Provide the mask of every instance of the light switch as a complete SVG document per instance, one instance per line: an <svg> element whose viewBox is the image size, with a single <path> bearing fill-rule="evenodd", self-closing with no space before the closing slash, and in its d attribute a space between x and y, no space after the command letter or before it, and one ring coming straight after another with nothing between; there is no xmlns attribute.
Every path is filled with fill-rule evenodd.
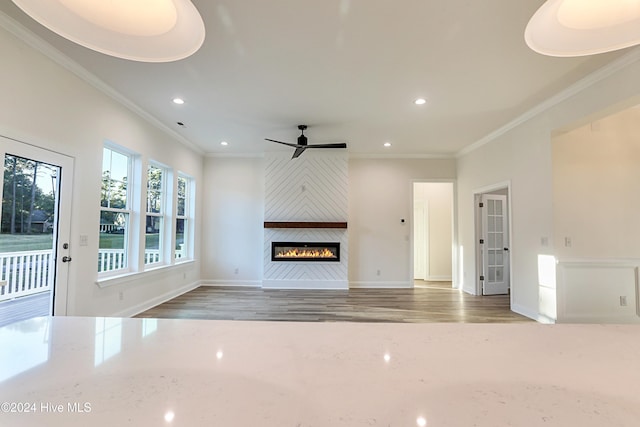
<svg viewBox="0 0 640 427"><path fill-rule="evenodd" d="M79 246L88 246L88 235L80 235L79 242Z"/></svg>

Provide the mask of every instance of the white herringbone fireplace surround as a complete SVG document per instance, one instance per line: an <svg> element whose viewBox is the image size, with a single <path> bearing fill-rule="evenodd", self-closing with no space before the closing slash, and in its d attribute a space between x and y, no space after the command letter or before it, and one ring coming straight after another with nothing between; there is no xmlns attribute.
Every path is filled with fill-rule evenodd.
<svg viewBox="0 0 640 427"><path fill-rule="evenodd" d="M348 208L348 158L345 152L308 150L299 158L291 160L291 154L270 153L265 159L265 221L274 222L347 222ZM347 229L312 228L264 228L264 275L262 283L263 288L338 289L348 289L348 236ZM307 261L295 262L271 261L271 241L302 242L340 242L340 262Z"/></svg>

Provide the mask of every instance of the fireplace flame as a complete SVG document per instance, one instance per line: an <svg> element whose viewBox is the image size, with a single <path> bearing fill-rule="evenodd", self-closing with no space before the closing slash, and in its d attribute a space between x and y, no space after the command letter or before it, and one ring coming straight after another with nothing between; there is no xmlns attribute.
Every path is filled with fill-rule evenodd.
<svg viewBox="0 0 640 427"><path fill-rule="evenodd" d="M336 258L336 256L330 249L326 248L321 250L317 249L303 249L295 248L285 251L281 251L276 254L276 258Z"/></svg>

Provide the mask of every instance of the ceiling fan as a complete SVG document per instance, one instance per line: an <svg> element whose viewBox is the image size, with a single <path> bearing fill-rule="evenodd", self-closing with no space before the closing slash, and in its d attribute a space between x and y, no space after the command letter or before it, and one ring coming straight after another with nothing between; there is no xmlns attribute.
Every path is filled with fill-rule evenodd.
<svg viewBox="0 0 640 427"><path fill-rule="evenodd" d="M284 142L266 138L264 138L268 141L274 142L292 147L296 148L295 149L292 159L299 157L307 148L345 148L347 147L346 143L333 143L319 144L307 145L307 138L304 134L304 132L307 128L307 125L298 125L298 129L301 131L301 135L297 138L297 144Z"/></svg>

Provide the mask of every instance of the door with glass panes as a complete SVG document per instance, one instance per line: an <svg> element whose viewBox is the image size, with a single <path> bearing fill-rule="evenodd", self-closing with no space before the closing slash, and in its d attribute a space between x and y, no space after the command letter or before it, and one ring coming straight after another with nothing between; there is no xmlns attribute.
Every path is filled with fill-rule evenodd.
<svg viewBox="0 0 640 427"><path fill-rule="evenodd" d="M34 317L52 315L65 315L67 308L67 282L69 265L71 261L70 232L70 207L73 165L73 159L67 156L0 136L0 154L4 161L4 170L0 179L2 198L0 237L0 324L6 324Z"/></svg>
<svg viewBox="0 0 640 427"><path fill-rule="evenodd" d="M507 294L509 290L509 259L508 236L508 221L506 195L483 194L481 198L481 237L479 246L482 257L482 270L480 274L483 295Z"/></svg>

